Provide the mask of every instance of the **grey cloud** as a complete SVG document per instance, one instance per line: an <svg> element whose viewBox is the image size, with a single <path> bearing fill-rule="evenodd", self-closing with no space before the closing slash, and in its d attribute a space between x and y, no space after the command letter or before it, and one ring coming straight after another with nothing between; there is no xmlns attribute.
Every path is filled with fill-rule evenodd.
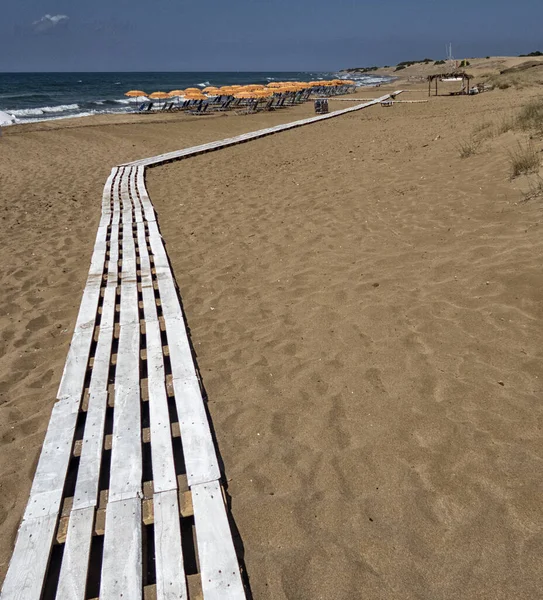
<svg viewBox="0 0 543 600"><path fill-rule="evenodd" d="M32 26L35 32L42 32L50 30L56 27L60 24L64 23L70 18L66 15L54 15L46 14L40 19L32 23Z"/></svg>

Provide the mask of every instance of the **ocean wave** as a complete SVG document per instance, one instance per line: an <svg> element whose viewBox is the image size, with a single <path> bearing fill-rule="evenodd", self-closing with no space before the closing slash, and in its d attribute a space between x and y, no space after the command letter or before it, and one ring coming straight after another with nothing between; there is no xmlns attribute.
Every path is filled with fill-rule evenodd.
<svg viewBox="0 0 543 600"><path fill-rule="evenodd" d="M35 108L7 110L7 111L17 117L39 116L40 115L60 113L70 111L74 111L79 109L79 104L70 104L68 105L62 105L51 107L52 106L47 106Z"/></svg>
<svg viewBox="0 0 543 600"><path fill-rule="evenodd" d="M46 118L26 118L23 120L18 120L14 123L6 125L4 126L9 126L42 122L47 121L51 121L62 120L72 118L76 118L92 116L98 114L103 113L107 111L86 111L79 113L75 114L58 116L54 116Z"/></svg>
<svg viewBox="0 0 543 600"><path fill-rule="evenodd" d="M210 86L210 82L208 81L200 83L198 83L197 86L200 87L204 88Z"/></svg>

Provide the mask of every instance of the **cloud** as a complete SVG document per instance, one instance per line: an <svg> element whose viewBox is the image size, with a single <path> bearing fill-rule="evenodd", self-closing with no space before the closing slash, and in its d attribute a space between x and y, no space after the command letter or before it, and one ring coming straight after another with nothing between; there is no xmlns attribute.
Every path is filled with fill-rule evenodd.
<svg viewBox="0 0 543 600"><path fill-rule="evenodd" d="M56 27L60 24L64 23L70 18L66 15L54 15L46 14L40 19L32 23L35 32L44 32Z"/></svg>

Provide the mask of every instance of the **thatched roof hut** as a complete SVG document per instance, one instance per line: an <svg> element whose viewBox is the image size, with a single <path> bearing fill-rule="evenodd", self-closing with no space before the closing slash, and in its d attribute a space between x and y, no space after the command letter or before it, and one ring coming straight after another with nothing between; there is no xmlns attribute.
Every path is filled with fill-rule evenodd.
<svg viewBox="0 0 543 600"><path fill-rule="evenodd" d="M464 71L453 71L451 72L445 72L428 75L428 95L431 96L431 86L433 81L435 81L435 95L438 96L438 82L450 80L451 81L462 81L462 87L461 91L452 94L469 94L469 80L474 77Z"/></svg>

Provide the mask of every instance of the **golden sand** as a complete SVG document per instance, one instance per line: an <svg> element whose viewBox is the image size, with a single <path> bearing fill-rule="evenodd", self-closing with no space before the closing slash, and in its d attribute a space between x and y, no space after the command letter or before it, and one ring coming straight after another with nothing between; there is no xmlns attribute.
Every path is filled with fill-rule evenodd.
<svg viewBox="0 0 543 600"><path fill-rule="evenodd" d="M496 91L471 98L436 98L427 103L378 107L148 171L148 187L180 288L225 469L233 515L244 545L244 557L255 600L378 599L537 599L542 586L540 485L542 348L543 344L541 198L523 203L526 180L508 178L508 150L525 135L509 132L487 137L474 156L461 160L458 146L486 121L494 130L535 92ZM241 117L182 118L157 116L83 119L7 129L0 143L0 207L2 219L0 331L0 580L5 574L65 360L87 272L99 218L102 187L112 165L311 115L310 104L291 110ZM425 98L424 93L412 91L406 98Z"/></svg>

